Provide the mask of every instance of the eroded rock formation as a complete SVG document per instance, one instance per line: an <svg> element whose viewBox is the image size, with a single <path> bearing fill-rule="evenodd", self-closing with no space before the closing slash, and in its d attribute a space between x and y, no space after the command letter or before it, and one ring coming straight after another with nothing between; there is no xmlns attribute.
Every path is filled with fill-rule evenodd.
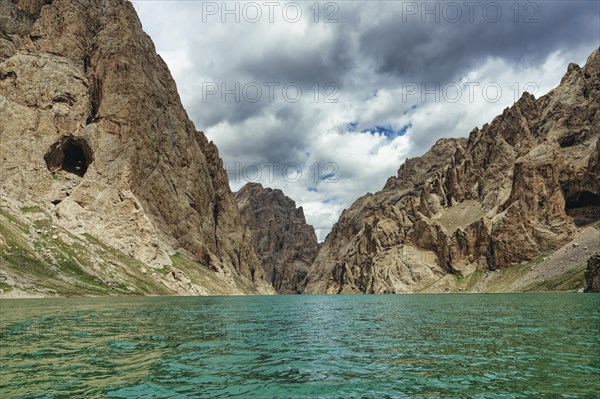
<svg viewBox="0 0 600 399"><path fill-rule="evenodd" d="M267 281L271 282L278 293L299 293L303 292L307 271L318 253L318 243L313 227L307 224L302 207L296 208L295 202L278 189L264 188L259 183L248 183L234 194L241 212L242 222L251 232L254 246L266 275Z"/></svg>
<svg viewBox="0 0 600 399"><path fill-rule="evenodd" d="M38 206L51 215L54 223L73 233L85 232L154 268L171 265L170 254L179 251L212 269L217 276L230 284L234 293L239 281L263 293L273 292L253 251L250 236L244 232L237 207L215 145L196 129L183 108L175 84L165 63L157 53L151 40L144 32L132 4L125 0L0 0L0 82L1 188L4 207Z"/></svg>
<svg viewBox="0 0 600 399"><path fill-rule="evenodd" d="M558 87L538 99L527 93L490 123L472 131L467 139L441 139L424 156L406 161L380 192L363 196L344 212L326 239L309 273L306 293L342 293L346 292L383 293L411 292L425 289L446 274L466 275L475 271L493 271L552 252L568 242L578 228L598 223L600 219L600 52L595 50L584 68L571 64Z"/></svg>
<svg viewBox="0 0 600 399"><path fill-rule="evenodd" d="M585 292L600 292L600 254L596 254L589 258L587 265L587 268L585 272L585 276L586 282Z"/></svg>

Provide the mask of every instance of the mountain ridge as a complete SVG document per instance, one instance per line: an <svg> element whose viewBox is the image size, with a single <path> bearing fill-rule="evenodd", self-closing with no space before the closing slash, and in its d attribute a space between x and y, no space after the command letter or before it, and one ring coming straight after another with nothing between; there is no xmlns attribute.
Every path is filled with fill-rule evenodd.
<svg viewBox="0 0 600 399"><path fill-rule="evenodd" d="M572 240L581 226L591 224L597 227L600 213L600 176L598 172L600 120L600 54L596 48L583 68L571 63L559 86L537 100L528 92L482 128L475 128L466 139L441 139L423 156L411 159L401 166L396 177L389 178L382 191L361 197L344 211L326 239L309 273L306 293L394 293L426 290L447 275L463 277L479 271L491 272L527 262L556 250ZM595 251L600 250L600 239L593 242ZM459 289L455 286L440 289Z"/></svg>

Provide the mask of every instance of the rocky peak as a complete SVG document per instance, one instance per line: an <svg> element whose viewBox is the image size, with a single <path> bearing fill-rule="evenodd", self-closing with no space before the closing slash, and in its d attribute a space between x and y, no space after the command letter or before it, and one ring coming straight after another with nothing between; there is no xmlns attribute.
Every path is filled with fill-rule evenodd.
<svg viewBox="0 0 600 399"><path fill-rule="evenodd" d="M296 208L295 202L278 189L264 188L260 183L248 183L234 194L242 215L242 223L251 233L254 246L266 275L266 279L272 283L278 293L298 293L303 292L306 274L318 251L317 239L313 227L307 224L302 207Z"/></svg>
<svg viewBox="0 0 600 399"><path fill-rule="evenodd" d="M397 177L391 177L385 185L384 190L391 189L409 189L420 183L440 170L444 166L449 164L458 149L465 146L466 142L465 138L442 138L437 141L427 153L420 157L408 159L401 166L398 171Z"/></svg>

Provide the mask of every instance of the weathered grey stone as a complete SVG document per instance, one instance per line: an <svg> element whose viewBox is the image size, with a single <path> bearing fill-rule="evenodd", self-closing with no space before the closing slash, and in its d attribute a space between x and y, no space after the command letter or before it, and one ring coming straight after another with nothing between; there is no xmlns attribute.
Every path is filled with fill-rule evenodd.
<svg viewBox="0 0 600 399"><path fill-rule="evenodd" d="M587 268L585 272L585 277L586 281L585 292L600 292L600 254L595 254L589 258L587 264Z"/></svg>
<svg viewBox="0 0 600 399"><path fill-rule="evenodd" d="M313 227L307 224L305 218L302 207L296 208L295 202L278 189L264 188L259 183L248 183L234 194L241 212L243 225L252 233L254 247L265 271L267 281L271 282L278 293L286 294L293 293L301 293L304 288L306 275L318 252L318 243Z"/></svg>

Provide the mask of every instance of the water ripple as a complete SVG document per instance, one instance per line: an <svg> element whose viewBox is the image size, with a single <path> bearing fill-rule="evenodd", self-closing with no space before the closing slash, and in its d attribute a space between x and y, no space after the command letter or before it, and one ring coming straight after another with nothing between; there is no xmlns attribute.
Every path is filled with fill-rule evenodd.
<svg viewBox="0 0 600 399"><path fill-rule="evenodd" d="M600 389L600 295L557 294L514 294L504 295L309 296L180 298L107 298L85 299L2 300L0 326L0 398L15 398L429 398L596 398Z"/></svg>

